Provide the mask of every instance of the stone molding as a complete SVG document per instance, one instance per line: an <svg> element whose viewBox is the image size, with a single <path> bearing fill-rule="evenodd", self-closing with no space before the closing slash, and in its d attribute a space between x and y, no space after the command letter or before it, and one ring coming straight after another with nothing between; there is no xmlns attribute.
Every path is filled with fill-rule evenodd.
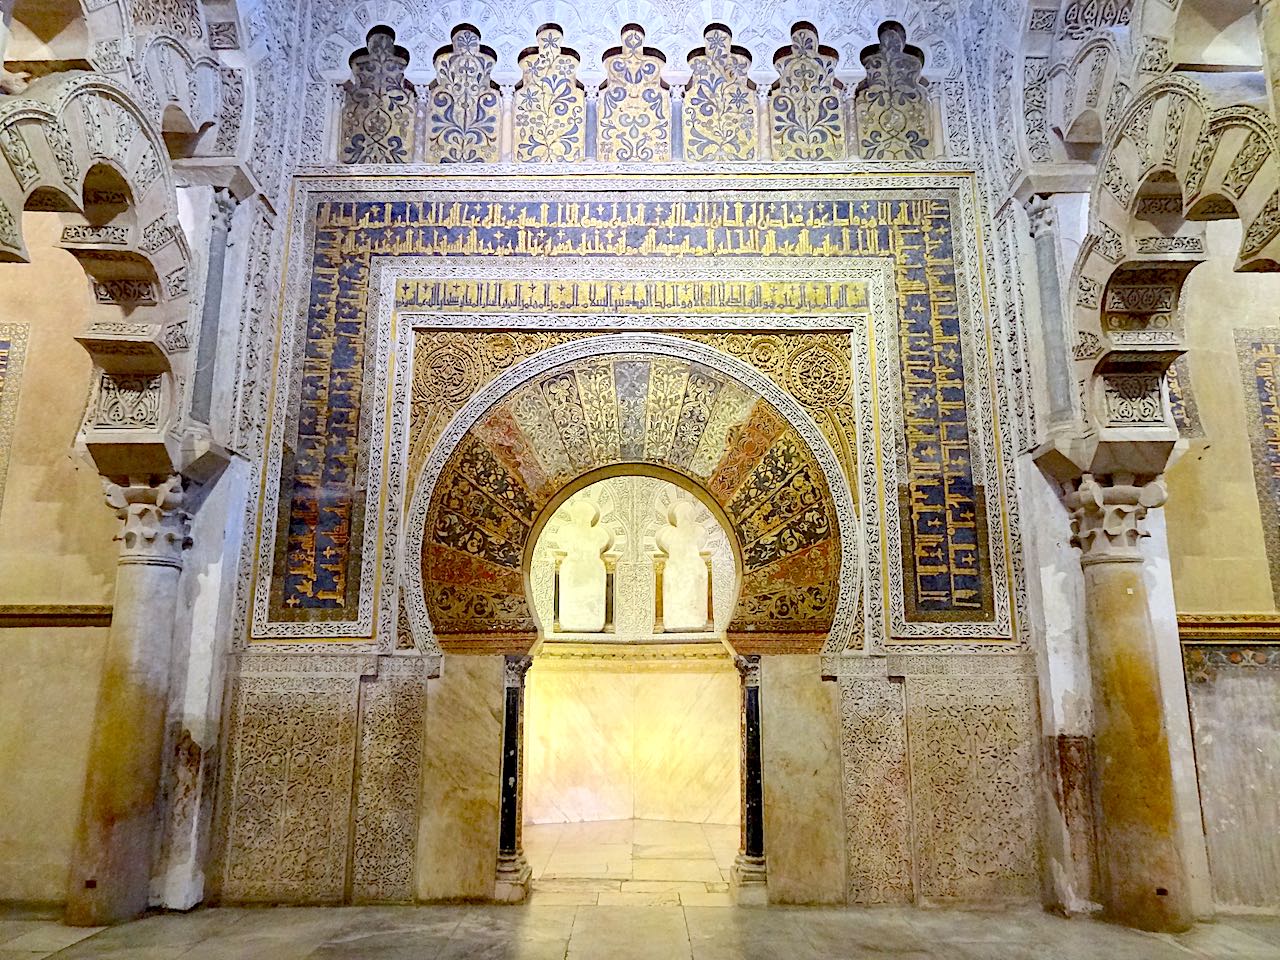
<svg viewBox="0 0 1280 960"><path fill-rule="evenodd" d="M1235 644L1245 641L1257 643L1280 643L1280 614L1273 612L1255 613L1179 613L1178 618L1179 637L1183 643L1224 643Z"/></svg>

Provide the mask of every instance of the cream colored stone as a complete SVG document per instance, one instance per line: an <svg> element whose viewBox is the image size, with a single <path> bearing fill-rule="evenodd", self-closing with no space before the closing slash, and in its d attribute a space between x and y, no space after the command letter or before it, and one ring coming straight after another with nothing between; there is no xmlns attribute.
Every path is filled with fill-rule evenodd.
<svg viewBox="0 0 1280 960"><path fill-rule="evenodd" d="M676 882L720 882L722 878L714 860L706 859L691 860L669 859L636 859L633 864L633 875L636 880L671 881Z"/></svg>
<svg viewBox="0 0 1280 960"><path fill-rule="evenodd" d="M1169 501L1165 508L1177 607L1180 612L1238 612L1276 609L1269 570L1273 561L1268 560L1258 503L1240 368L1234 337L1236 329L1276 326L1275 304L1280 300L1280 275L1234 273L1233 267L1241 236L1238 220L1206 223L1205 243L1209 259L1190 273L1182 292L1191 386L1208 445L1200 443L1168 471Z"/></svg>
<svg viewBox="0 0 1280 960"><path fill-rule="evenodd" d="M600 523L600 508L589 499L581 499L568 506L568 518L562 533L563 543L559 574L560 594L559 621L561 630L570 633L598 633L604 629L606 621L606 569L602 556L612 544L613 537Z"/></svg>
<svg viewBox="0 0 1280 960"><path fill-rule="evenodd" d="M439 679L429 681L427 700L427 743L425 751L417 869L417 895L422 900L490 897L493 891L498 849L504 662L501 656L447 656Z"/></svg>
<svg viewBox="0 0 1280 960"><path fill-rule="evenodd" d="M75 456L72 446L83 414L92 365L88 354L74 339L89 318L91 292L84 271L69 253L54 248L62 226L57 213L27 213L22 220L33 262L26 264L5 264L0 291L0 316L30 324L19 402L0 508L0 603L47 604L99 604L111 602L115 580L117 522L102 501L102 483L95 469Z"/></svg>
<svg viewBox="0 0 1280 960"><path fill-rule="evenodd" d="M707 564L702 554L704 539L702 530L696 520L694 505L687 501L678 501L669 508L666 525L656 534L656 544L664 556L663 593L663 623L665 631L679 633L705 630L709 624L707 594L709 583Z"/></svg>
<svg viewBox="0 0 1280 960"><path fill-rule="evenodd" d="M635 818L732 824L739 818L738 675L725 655L721 660L672 665L671 669L626 663L574 667L558 662L544 668L537 658L526 680L524 814L528 823L588 821ZM695 842L705 842L695 826Z"/></svg>
<svg viewBox="0 0 1280 960"><path fill-rule="evenodd" d="M845 878L838 685L821 680L818 656L764 656L761 663L762 758L764 797L764 845L768 871L768 895L770 903L844 903Z"/></svg>
<svg viewBox="0 0 1280 960"><path fill-rule="evenodd" d="M107 632L105 628L30 628L0 630L0 769L6 772L0 776L0 900L60 901L65 897L67 870L80 809L87 757Z"/></svg>

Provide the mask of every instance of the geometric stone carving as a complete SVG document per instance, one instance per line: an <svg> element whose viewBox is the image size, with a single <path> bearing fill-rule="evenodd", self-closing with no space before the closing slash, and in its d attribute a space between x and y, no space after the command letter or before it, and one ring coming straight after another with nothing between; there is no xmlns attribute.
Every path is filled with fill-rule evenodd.
<svg viewBox="0 0 1280 960"><path fill-rule="evenodd" d="M1130 22L1133 4L1131 0L1072 0L1064 10L1059 37L1065 39L1082 39L1099 27L1118 26L1127 26Z"/></svg>
<svg viewBox="0 0 1280 960"><path fill-rule="evenodd" d="M558 27L549 24L537 33L537 47L525 53L520 60L523 77L515 92L514 105L515 158L519 161L576 161L584 158L586 121L586 95L576 78L579 59L576 53L561 46L562 33Z"/></svg>
<svg viewBox="0 0 1280 960"><path fill-rule="evenodd" d="M905 31L899 23L888 21L879 28L880 43L863 50L861 57L867 76L855 91L854 102L860 153L865 160L916 160L931 155L931 122L927 92L919 76L924 62L922 52L905 44Z"/></svg>
<svg viewBox="0 0 1280 960"><path fill-rule="evenodd" d="M637 26L629 25L622 30L620 47L606 54L604 61L607 81L600 93L599 106L597 157L602 161L667 161L671 159L671 124L667 86L660 76L666 59L656 50L644 46L645 32Z"/></svg>
<svg viewBox="0 0 1280 960"><path fill-rule="evenodd" d="M848 896L849 903L905 902L912 899L911 834L904 691L904 683L881 676L844 676L840 678L842 725L842 753L845 817L847 834Z"/></svg>
<svg viewBox="0 0 1280 960"><path fill-rule="evenodd" d="M416 657L380 657L377 678L365 677L360 682L360 739L352 861L352 899L357 902L401 902L413 900L426 688L422 658Z"/></svg>
<svg viewBox="0 0 1280 960"><path fill-rule="evenodd" d="M375 27L367 35L367 46L351 57L352 78L345 86L345 100L341 123L341 158L344 163L406 163L412 161L416 100L413 85L403 77L409 62L409 52L394 43L395 34L389 27Z"/></svg>
<svg viewBox="0 0 1280 960"><path fill-rule="evenodd" d="M922 897L976 899L1035 896L1039 890L1038 851L1038 740L1035 683L1032 678L1000 676L908 676L906 680L907 718L919 888Z"/></svg>
<svg viewBox="0 0 1280 960"><path fill-rule="evenodd" d="M1161 373L1150 371L1132 373L1106 371L1102 375L1103 404L1107 426L1123 426L1146 425L1163 426L1167 424L1162 388L1163 380Z"/></svg>
<svg viewBox="0 0 1280 960"><path fill-rule="evenodd" d="M744 160L755 159L758 130L754 86L747 77L752 62L746 49L731 45L732 33L718 25L711 25L704 33L705 47L690 55L689 64L692 75L688 85L683 112L685 159L699 161Z"/></svg>
<svg viewBox="0 0 1280 960"><path fill-rule="evenodd" d="M103 372L99 380L96 406L91 425L97 429L119 430L124 429L154 429L159 425L162 405L162 379L160 375L141 375L137 376L115 375Z"/></svg>
<svg viewBox="0 0 1280 960"><path fill-rule="evenodd" d="M430 162L496 162L499 158L499 138L501 98L490 77L497 58L491 49L481 44L479 34L469 27L461 26L452 31L452 46L440 50L435 57L436 78L430 89L426 159Z"/></svg>
<svg viewBox="0 0 1280 960"><path fill-rule="evenodd" d="M791 46L774 59L780 76L769 96L770 122L774 160L843 160L845 149L840 97L841 84L834 72L838 57L835 51L819 45L817 31L808 23L798 23L793 29Z"/></svg>

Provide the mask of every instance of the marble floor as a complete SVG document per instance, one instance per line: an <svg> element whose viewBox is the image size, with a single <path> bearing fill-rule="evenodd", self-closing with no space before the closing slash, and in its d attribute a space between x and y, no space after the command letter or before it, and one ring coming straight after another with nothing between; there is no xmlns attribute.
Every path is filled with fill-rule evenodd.
<svg viewBox="0 0 1280 960"><path fill-rule="evenodd" d="M1178 936L1145 934L1096 922L1062 919L1032 908L994 911L928 910L903 907L862 909L639 906L540 904L536 894L532 903L520 906L455 905L451 906L207 909L185 914L163 914L105 930L66 928L52 919L0 913L0 960L55 958L62 960L443 960L825 960L892 957L898 960L1276 960L1280 955L1280 918L1228 917Z"/></svg>
<svg viewBox="0 0 1280 960"><path fill-rule="evenodd" d="M728 890L729 872L739 847L739 826L644 820L525 825L524 848L533 873L533 896L538 905L691 906L731 906Z"/></svg>

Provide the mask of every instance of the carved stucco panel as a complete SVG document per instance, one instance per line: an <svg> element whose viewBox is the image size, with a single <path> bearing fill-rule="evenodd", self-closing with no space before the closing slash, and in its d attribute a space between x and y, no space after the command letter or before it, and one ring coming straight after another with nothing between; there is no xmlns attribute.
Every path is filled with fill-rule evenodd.
<svg viewBox="0 0 1280 960"><path fill-rule="evenodd" d="M356 790L352 872L352 898L357 901L407 902L413 899L422 747L425 718L425 686L421 658L381 658L378 677L361 680L359 770Z"/></svg>
<svg viewBox="0 0 1280 960"><path fill-rule="evenodd" d="M922 897L973 899L1036 896L1039 887L1037 793L1037 713L1033 678L1001 676L933 676L907 676L906 687L911 785L914 809L919 892Z"/></svg>
<svg viewBox="0 0 1280 960"><path fill-rule="evenodd" d="M340 901L344 893L356 731L358 679L350 675L297 675L267 674L238 677L232 692L226 768L228 783L224 800L226 821L222 897L229 901Z"/></svg>
<svg viewBox="0 0 1280 960"><path fill-rule="evenodd" d="M848 898L850 903L905 902L912 898L910 818L904 683L881 676L841 676L840 681L842 726L842 757L848 867Z"/></svg>

